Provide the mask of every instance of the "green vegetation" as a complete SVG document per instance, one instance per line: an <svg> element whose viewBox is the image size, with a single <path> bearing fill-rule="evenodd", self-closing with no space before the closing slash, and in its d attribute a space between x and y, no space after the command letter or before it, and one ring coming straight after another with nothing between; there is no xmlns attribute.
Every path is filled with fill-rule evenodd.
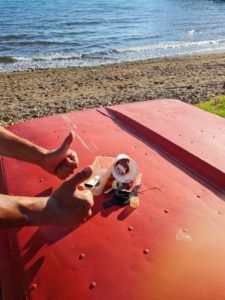
<svg viewBox="0 0 225 300"><path fill-rule="evenodd" d="M195 105L198 107L204 110L218 115L222 117L225 117L225 96L218 96L210 100L201 102Z"/></svg>

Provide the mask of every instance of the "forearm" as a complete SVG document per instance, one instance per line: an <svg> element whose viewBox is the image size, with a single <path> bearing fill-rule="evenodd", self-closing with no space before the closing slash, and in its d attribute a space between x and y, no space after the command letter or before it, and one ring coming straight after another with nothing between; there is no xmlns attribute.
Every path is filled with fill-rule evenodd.
<svg viewBox="0 0 225 300"><path fill-rule="evenodd" d="M0 229L7 228L22 226L37 225L42 225L50 221L50 216L47 215L46 208L49 198L45 197L29 197L9 196L0 194Z"/></svg>
<svg viewBox="0 0 225 300"><path fill-rule="evenodd" d="M43 157L46 152L45 148L40 147L25 139L19 137L10 132L2 127L0 127L0 155L12 157L21 160L40 165Z"/></svg>

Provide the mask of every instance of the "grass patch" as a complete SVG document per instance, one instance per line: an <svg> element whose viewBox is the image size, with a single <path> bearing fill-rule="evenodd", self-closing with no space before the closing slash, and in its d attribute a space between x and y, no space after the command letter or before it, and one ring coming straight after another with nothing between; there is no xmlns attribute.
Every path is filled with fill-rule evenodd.
<svg viewBox="0 0 225 300"><path fill-rule="evenodd" d="M222 117L225 117L225 96L218 96L210 100L201 102L195 105L198 107L204 110L218 115Z"/></svg>

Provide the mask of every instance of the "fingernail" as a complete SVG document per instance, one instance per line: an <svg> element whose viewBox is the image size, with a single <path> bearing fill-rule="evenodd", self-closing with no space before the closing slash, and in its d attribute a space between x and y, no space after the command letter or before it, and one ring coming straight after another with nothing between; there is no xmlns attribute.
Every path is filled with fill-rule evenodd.
<svg viewBox="0 0 225 300"><path fill-rule="evenodd" d="M81 175L83 176L87 176L85 175L90 174L91 176L92 172L92 168L89 166L85 168L81 171Z"/></svg>

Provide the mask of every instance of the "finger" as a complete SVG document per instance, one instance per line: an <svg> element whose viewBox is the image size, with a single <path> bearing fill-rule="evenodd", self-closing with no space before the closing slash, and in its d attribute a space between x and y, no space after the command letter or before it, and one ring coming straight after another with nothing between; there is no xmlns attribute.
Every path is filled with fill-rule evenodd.
<svg viewBox="0 0 225 300"><path fill-rule="evenodd" d="M80 172L76 174L70 179L67 181L67 185L71 188L72 186L75 191L76 186L85 181L92 175L92 169L91 167L87 167Z"/></svg>
<svg viewBox="0 0 225 300"><path fill-rule="evenodd" d="M74 168L67 165L65 161L62 162L64 163L62 163L57 167L56 172L55 172L58 177L62 179L62 177L65 178L67 177L74 172Z"/></svg>
<svg viewBox="0 0 225 300"><path fill-rule="evenodd" d="M62 144L56 151L57 155L64 157L63 156L65 157L66 154L69 149L74 137L74 133L75 132L71 131L68 136L67 136Z"/></svg>
<svg viewBox="0 0 225 300"><path fill-rule="evenodd" d="M72 161L76 163L76 164L78 168L79 162L79 160L76 152L72 150L70 150L68 154L67 153L67 157L70 159L71 163Z"/></svg>
<svg viewBox="0 0 225 300"><path fill-rule="evenodd" d="M61 169L58 168L56 172L57 177L62 180L66 179L68 176L69 175L65 174L65 172Z"/></svg>
<svg viewBox="0 0 225 300"><path fill-rule="evenodd" d="M74 169L78 167L77 161L75 160L70 159L72 158L66 157L65 162L65 163L69 168Z"/></svg>
<svg viewBox="0 0 225 300"><path fill-rule="evenodd" d="M92 192L89 190L84 190L80 192L84 195L85 195L85 198L84 198L89 208L93 207L94 205L94 201Z"/></svg>
<svg viewBox="0 0 225 300"><path fill-rule="evenodd" d="M71 166L66 163L66 161L64 161L64 162L60 164L59 168L65 172L73 172L74 168L71 164Z"/></svg>

